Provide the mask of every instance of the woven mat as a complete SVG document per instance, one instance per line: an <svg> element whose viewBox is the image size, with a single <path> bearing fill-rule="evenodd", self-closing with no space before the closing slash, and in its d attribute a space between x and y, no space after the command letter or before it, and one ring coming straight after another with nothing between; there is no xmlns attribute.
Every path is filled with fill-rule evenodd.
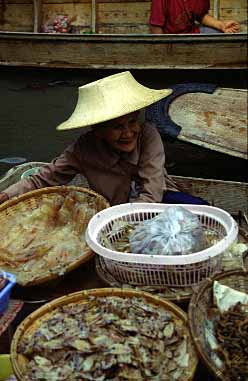
<svg viewBox="0 0 248 381"><path fill-rule="evenodd" d="M24 302L18 300L13 299L9 301L9 304L7 310L2 314L0 314L0 337L6 329L7 329L10 324L15 318L17 314L21 309L23 306Z"/></svg>

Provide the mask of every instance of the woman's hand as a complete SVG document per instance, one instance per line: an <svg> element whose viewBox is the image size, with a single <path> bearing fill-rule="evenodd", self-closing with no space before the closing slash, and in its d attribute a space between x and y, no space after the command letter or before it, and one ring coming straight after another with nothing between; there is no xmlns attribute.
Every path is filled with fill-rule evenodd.
<svg viewBox="0 0 248 381"><path fill-rule="evenodd" d="M1 192L0 195L0 204L8 200L9 198L7 194L3 192Z"/></svg>
<svg viewBox="0 0 248 381"><path fill-rule="evenodd" d="M239 33L241 28L240 25L237 21L233 20L220 20L208 14L204 15L201 21L202 24L208 27L214 28L224 33Z"/></svg>
<svg viewBox="0 0 248 381"><path fill-rule="evenodd" d="M222 32L227 33L236 33L240 32L240 25L237 21L231 20L225 20L227 21L222 21L222 29L221 27Z"/></svg>

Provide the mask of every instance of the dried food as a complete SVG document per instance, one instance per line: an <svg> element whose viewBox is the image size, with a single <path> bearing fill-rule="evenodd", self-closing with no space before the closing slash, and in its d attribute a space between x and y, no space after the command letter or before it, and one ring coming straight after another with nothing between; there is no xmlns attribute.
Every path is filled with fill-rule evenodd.
<svg viewBox="0 0 248 381"><path fill-rule="evenodd" d="M85 193L75 191L71 191L65 194L52 193L48 198L40 199L39 206L28 213L25 205L14 214L7 215L5 219L5 223L0 225L0 234L1 238L0 247L0 268L15 274L17 279L17 283L24 285L38 278L51 274L63 274L67 266L88 251L89 249L85 241L85 231L90 218L98 211L95 205L95 198Z"/></svg>
<svg viewBox="0 0 248 381"><path fill-rule="evenodd" d="M205 248L205 244L202 225L196 214L179 205L175 206L170 206L161 213L149 220L144 221L138 225L130 235L130 243L132 252L141 254L158 255L184 255L189 254L203 250Z"/></svg>
<svg viewBox="0 0 248 381"><path fill-rule="evenodd" d="M217 307L220 312L222 313L228 311L230 307L231 307L238 303L244 304L248 304L248 295L245 293L234 289L224 285L217 281L214 281L213 288L214 303Z"/></svg>
<svg viewBox="0 0 248 381"><path fill-rule="evenodd" d="M169 255L168 247L164 253L162 247L164 230L161 228L161 234L154 234L155 240L149 239L148 231L150 228L145 223L149 221L157 221L154 219L143 222L134 222L116 221L114 222L110 233L101 236L101 242L103 246L116 251L128 253L160 255ZM212 246L217 243L220 239L215 231L209 228L208 229L202 226L200 230L199 226L200 222L198 220L198 225L196 231L199 239L197 245L197 250L195 245L195 250L191 251L192 247L192 243L189 238L189 233L185 239L188 246L187 253L184 250L184 254L190 254L196 251L199 251ZM183 254L183 250L179 252L177 249L170 251L170 255L175 255ZM168 234L165 238L165 244L167 244L168 238ZM131 245L135 238L137 244ZM143 231L143 227L146 227L147 231ZM140 249L136 250L139 245ZM154 218L160 217L158 216Z"/></svg>
<svg viewBox="0 0 248 381"><path fill-rule="evenodd" d="M210 356L217 368L221 370L223 376L226 381L246 381L248 378L248 306L248 295L244 292L234 289L215 280L213 284L213 305L208 311L208 319L204 322L205 328L205 338L210 350Z"/></svg>
<svg viewBox="0 0 248 381"><path fill-rule="evenodd" d="M169 381L186 379L189 363L189 339L186 327L174 314L161 307L146 303L144 299L136 297L128 298L114 296L98 297L90 296L88 300L57 307L54 311L46 314L33 326L26 331L18 345L18 353L23 355L28 359L27 372L23 381L41 380L46 381L75 380L114 381L141 380L148 381Z"/></svg>
<svg viewBox="0 0 248 381"><path fill-rule="evenodd" d="M218 344L215 351L222 362L224 367L225 380L230 381L248 381L248 305L242 305L241 303L237 303L226 312L223 313L219 313L214 322L214 332Z"/></svg>

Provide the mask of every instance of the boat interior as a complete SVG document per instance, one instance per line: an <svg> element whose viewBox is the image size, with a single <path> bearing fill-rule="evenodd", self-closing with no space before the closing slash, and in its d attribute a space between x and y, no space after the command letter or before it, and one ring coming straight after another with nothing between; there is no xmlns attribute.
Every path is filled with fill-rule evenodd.
<svg viewBox="0 0 248 381"><path fill-rule="evenodd" d="M70 23L70 33L77 34L149 34L149 26L148 22L149 18L151 4L151 0L46 0L0 0L0 31L13 32L23 32L36 33L45 32L45 25L51 25L57 15L66 15ZM223 20L232 19L238 20L241 25L241 33L247 33L247 0L211 0L211 5L210 14Z"/></svg>

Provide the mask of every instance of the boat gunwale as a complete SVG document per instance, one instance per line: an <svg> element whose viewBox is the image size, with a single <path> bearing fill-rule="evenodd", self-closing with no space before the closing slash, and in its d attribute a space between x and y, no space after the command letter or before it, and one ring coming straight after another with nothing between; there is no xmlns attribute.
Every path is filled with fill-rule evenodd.
<svg viewBox="0 0 248 381"><path fill-rule="evenodd" d="M130 42L138 43L141 42L145 42L162 43L160 42L169 43L198 43L221 42L219 43L228 42L247 42L248 33L222 34L173 34L163 34L159 35L149 34L108 34L104 33L98 34L99 33L91 34L76 34L66 33L62 34L44 33L22 32L0 31L0 39L6 38L9 39L17 39L48 40L60 41L81 42L89 41L94 42Z"/></svg>

